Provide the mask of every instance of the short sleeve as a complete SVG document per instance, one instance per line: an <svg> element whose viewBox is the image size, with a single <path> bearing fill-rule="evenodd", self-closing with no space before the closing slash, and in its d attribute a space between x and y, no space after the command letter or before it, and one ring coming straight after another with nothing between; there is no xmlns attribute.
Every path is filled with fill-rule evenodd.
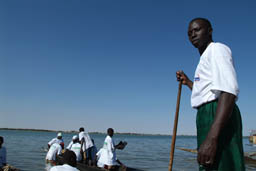
<svg viewBox="0 0 256 171"><path fill-rule="evenodd" d="M79 136L79 141L81 141L83 137L82 133L80 131Z"/></svg>
<svg viewBox="0 0 256 171"><path fill-rule="evenodd" d="M233 95L238 96L239 91L238 86L236 73L233 62L231 50L226 46L222 44L216 44L212 52L211 63L212 77L212 86L211 91L214 93L218 94L222 91L233 94Z"/></svg>

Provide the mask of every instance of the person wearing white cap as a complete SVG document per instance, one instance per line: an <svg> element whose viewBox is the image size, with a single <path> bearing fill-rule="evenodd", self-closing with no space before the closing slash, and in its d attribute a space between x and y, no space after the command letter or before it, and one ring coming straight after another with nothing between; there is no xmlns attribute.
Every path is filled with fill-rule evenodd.
<svg viewBox="0 0 256 171"><path fill-rule="evenodd" d="M73 144L73 140L75 140L77 136L75 134L72 138L72 139L69 144L66 148L66 149L71 150L71 148Z"/></svg>
<svg viewBox="0 0 256 171"><path fill-rule="evenodd" d="M52 139L52 140L48 142L48 150L50 148L52 144L56 143L60 144L63 143L64 145L64 142L62 138L62 134L60 131L57 135L57 137Z"/></svg>
<svg viewBox="0 0 256 171"><path fill-rule="evenodd" d="M69 148L69 149L75 153L76 155L76 159L77 161L81 161L82 160L82 156L83 152L81 147L82 147L79 141L79 139L77 135L74 135L72 139L72 144L70 143L71 144Z"/></svg>

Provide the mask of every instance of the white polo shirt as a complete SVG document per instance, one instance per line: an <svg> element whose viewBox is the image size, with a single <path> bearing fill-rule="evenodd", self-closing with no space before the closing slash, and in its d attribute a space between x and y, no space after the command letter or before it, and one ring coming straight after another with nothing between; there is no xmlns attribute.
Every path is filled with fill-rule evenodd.
<svg viewBox="0 0 256 171"><path fill-rule="evenodd" d="M59 166L55 166L50 169L50 171L80 171L78 169L67 164L66 164Z"/></svg>
<svg viewBox="0 0 256 171"><path fill-rule="evenodd" d="M70 150L72 150L76 155L76 157L77 161L81 161L82 159L81 153L80 152L81 148L81 144L79 143L74 143L76 144L72 144Z"/></svg>
<svg viewBox="0 0 256 171"><path fill-rule="evenodd" d="M102 167L103 168L104 167L104 163L107 163L108 158L107 151L106 149L102 148L97 152L96 157L97 155L97 165L98 167Z"/></svg>
<svg viewBox="0 0 256 171"><path fill-rule="evenodd" d="M101 164L102 163L106 165L113 166L113 165L117 165L116 159L117 160L115 149L115 145L113 139L108 135L105 139L104 141L102 153L99 160Z"/></svg>
<svg viewBox="0 0 256 171"><path fill-rule="evenodd" d="M61 153L62 147L57 143L53 143L55 144L52 144L46 156L46 160L56 160L56 155L60 155Z"/></svg>
<svg viewBox="0 0 256 171"><path fill-rule="evenodd" d="M63 139L53 138L52 140L47 143L50 145L50 146L55 143L58 143L59 144L63 142L64 143Z"/></svg>
<svg viewBox="0 0 256 171"><path fill-rule="evenodd" d="M82 139L83 137L85 141L83 145L83 151L84 151L93 146L92 140L91 139L88 133L87 133L83 131L79 133L79 141L83 140Z"/></svg>
<svg viewBox="0 0 256 171"><path fill-rule="evenodd" d="M69 149L70 150L73 144L73 139L66 148L67 149Z"/></svg>
<svg viewBox="0 0 256 171"><path fill-rule="evenodd" d="M214 100L218 98L221 92L222 91L233 94L233 95L238 96L239 90L238 86L236 73L233 62L232 55L230 48L223 44L219 43L212 42L208 46L200 58L200 60L195 72L193 85L191 99L191 107L196 108L203 104Z"/></svg>

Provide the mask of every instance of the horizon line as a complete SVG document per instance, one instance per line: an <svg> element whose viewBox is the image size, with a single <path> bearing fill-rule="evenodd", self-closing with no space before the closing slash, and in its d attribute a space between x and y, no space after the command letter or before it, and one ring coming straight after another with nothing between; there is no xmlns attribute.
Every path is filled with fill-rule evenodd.
<svg viewBox="0 0 256 171"><path fill-rule="evenodd" d="M77 133L80 131L70 130L65 130L67 131L62 130L58 130L44 129L28 128L0 128L0 130L13 130L28 131L45 132L55 132L72 133ZM125 132L115 132L115 134L132 135L144 135L161 136L173 136L170 134L158 134L142 133ZM108 134L104 132L100 132L94 131L96 132L91 131L93 132L89 132L87 133L94 134ZM197 136L195 135L188 135L184 134L180 134L176 136Z"/></svg>

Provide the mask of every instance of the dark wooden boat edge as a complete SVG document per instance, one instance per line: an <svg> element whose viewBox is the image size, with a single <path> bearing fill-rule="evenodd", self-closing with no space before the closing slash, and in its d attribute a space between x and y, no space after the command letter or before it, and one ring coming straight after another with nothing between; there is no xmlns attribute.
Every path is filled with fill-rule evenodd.
<svg viewBox="0 0 256 171"><path fill-rule="evenodd" d="M107 169L100 168L95 166L89 166L82 163L77 163L77 169L79 169L81 171L102 171ZM125 168L119 167L116 169L112 171L141 171L143 170L139 170L134 168L127 167Z"/></svg>
<svg viewBox="0 0 256 171"><path fill-rule="evenodd" d="M103 171L107 169L100 168L95 166L89 166L83 163L78 162L76 168L81 171ZM118 168L112 171L142 171L144 170L138 169L137 169L129 167L124 168L120 166L121 167L116 167ZM57 164L61 164L60 165L62 164L61 160L62 162L62 156L57 156Z"/></svg>

